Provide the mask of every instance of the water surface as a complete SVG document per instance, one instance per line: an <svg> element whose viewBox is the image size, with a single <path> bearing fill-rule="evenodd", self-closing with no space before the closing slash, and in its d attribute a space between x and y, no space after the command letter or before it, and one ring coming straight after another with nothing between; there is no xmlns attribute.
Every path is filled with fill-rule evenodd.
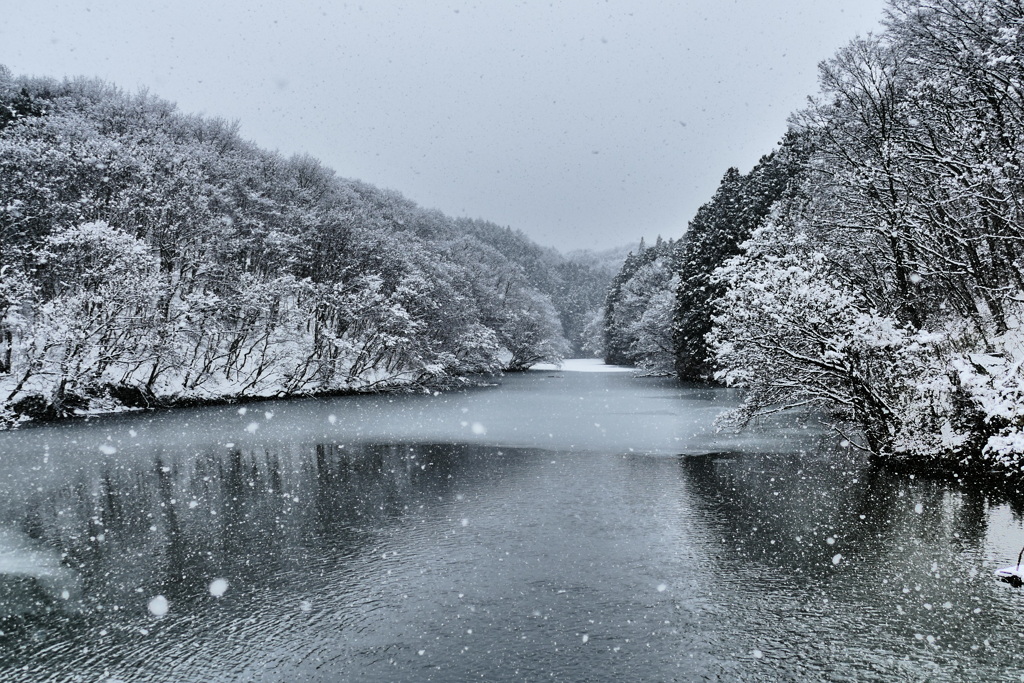
<svg viewBox="0 0 1024 683"><path fill-rule="evenodd" d="M813 426L785 422L740 436L715 433L711 420L737 400L728 390L682 388L670 381L609 374L546 371L507 376L494 386L440 394L287 401L125 416L31 428L0 435L0 681L652 680L1017 680L1024 672L1020 635L1022 592L992 580L992 569L1012 562L1023 541L1019 505L988 491L877 471Z"/></svg>

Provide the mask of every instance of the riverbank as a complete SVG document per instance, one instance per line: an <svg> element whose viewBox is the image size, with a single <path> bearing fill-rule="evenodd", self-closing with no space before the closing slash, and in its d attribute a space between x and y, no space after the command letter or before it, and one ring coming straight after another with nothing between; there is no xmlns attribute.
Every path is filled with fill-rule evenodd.
<svg viewBox="0 0 1024 683"><path fill-rule="evenodd" d="M244 405L279 400L385 394L441 392L463 387L486 384L488 375L470 375L466 376L441 376L423 380L397 380L389 382L378 382L317 392L308 391L292 393L282 391L258 394L238 393L213 393L155 396L133 387L119 387L107 386L97 395L65 397L63 412L58 412L52 404L38 395L31 394L10 406L0 406L0 432L30 423L50 423L68 419L86 418L128 413L230 405Z"/></svg>
<svg viewBox="0 0 1024 683"><path fill-rule="evenodd" d="M471 374L460 376L440 375L423 378L398 377L387 380L368 381L360 385L319 392L308 391L293 393L267 391L261 394L203 392L202 394L153 396L135 387L118 387L109 385L89 396L67 396L63 405L70 409L63 413L56 412L52 405L37 395L31 395L9 407L6 421L0 409L0 431L30 422L45 423L61 420L125 413L229 405L243 405L271 401L306 398L322 398L382 394L431 393L491 384L500 374ZM621 366L607 365L600 359L583 358L579 359L566 359L560 363L540 363L533 366L532 371L559 372L616 373L632 373L633 369ZM0 384L0 396L5 388Z"/></svg>

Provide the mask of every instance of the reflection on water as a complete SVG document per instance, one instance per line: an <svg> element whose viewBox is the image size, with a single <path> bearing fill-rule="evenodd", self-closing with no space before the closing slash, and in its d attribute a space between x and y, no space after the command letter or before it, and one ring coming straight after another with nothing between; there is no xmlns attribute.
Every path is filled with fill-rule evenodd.
<svg viewBox="0 0 1024 683"><path fill-rule="evenodd" d="M993 581L991 570L1014 559L1023 539L1019 509L989 492L878 471L797 425L778 432L786 438L731 440L729 452L699 455L718 439L687 410L728 403L733 397L616 375L520 376L485 392L426 397L276 404L241 415L233 407L30 429L0 441L0 680L166 681L503 680L1016 680L1024 671L1024 649L1017 644L1024 593ZM433 439L416 441L404 426L413 416ZM564 429L553 437L559 405ZM624 418L607 414L606 398ZM256 412L261 428L247 431Z"/></svg>
<svg viewBox="0 0 1024 683"><path fill-rule="evenodd" d="M743 616L745 640L775 674L798 679L824 676L832 680L1016 680L1024 671L1024 649L1018 644L1022 594L993 580L992 569L1009 562L1014 547L1024 542L1019 515L981 490L913 478L823 457L786 455L754 458L740 456L684 459L680 461L702 519L713 526L722 548L712 571L727 579L728 612Z"/></svg>

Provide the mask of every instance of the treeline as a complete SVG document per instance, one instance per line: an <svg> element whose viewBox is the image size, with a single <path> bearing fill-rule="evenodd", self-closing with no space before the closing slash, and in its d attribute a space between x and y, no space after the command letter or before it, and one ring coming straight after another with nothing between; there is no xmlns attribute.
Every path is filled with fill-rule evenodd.
<svg viewBox="0 0 1024 683"><path fill-rule="evenodd" d="M672 335L674 296L679 280L677 272L683 242L664 241L659 237L653 246L647 247L642 240L636 253L630 253L609 286L604 309L602 350L606 363L632 365L651 373L670 373L675 359Z"/></svg>
<svg viewBox="0 0 1024 683"><path fill-rule="evenodd" d="M606 253L583 250L562 255L556 250L539 246L520 231L500 227L489 221L456 219L457 226L479 240L493 247L520 266L527 282L550 298L557 312L568 347L568 353L574 357L593 356L593 331L589 328L602 310L606 291L624 255L613 249Z"/></svg>
<svg viewBox="0 0 1024 683"><path fill-rule="evenodd" d="M541 361L557 361L571 349L563 328L580 341L588 307L598 309L606 279L529 242L522 234L482 221L457 220L418 206L394 192L338 177L312 157L285 158L241 139L236 126L220 120L178 113L172 104L147 94L128 95L102 82L14 78L0 66L0 424L10 425L28 415L58 416L80 411L248 396L281 396L437 384L470 374L522 369Z"/></svg>
<svg viewBox="0 0 1024 683"><path fill-rule="evenodd" d="M716 381L746 388L745 403L731 418L740 422L789 408L814 408L826 414L851 443L884 459L1018 470L1024 459L1024 336L1020 328L1024 289L1024 185L1024 5L1014 0L890 0L882 33L854 41L820 66L820 93L795 115L781 146L746 175L730 169L712 200L702 207L672 251L673 272L656 279L666 284L629 316L619 316L638 276L652 280L643 268L623 269L609 293L604 313L608 359L646 364L645 356L617 357L619 338L632 327L664 340L665 326L649 333L641 323L644 316L664 316L666 292L674 298L671 327L674 372L685 380ZM640 350L647 344L638 337L629 347Z"/></svg>

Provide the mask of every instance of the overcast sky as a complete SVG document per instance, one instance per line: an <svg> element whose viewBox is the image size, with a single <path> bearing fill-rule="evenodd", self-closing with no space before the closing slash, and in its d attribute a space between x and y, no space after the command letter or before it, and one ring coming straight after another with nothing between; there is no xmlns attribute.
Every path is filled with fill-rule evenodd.
<svg viewBox="0 0 1024 683"><path fill-rule="evenodd" d="M706 0L414 2L261 2L257 0L67 0L0 0L0 61L16 75L100 77L130 91L143 87L189 111L240 121L243 136L286 154L309 153L342 175L398 190L421 205L519 228L540 243L562 249L611 247L658 235L679 237L698 206L708 200L729 165L746 171L781 138L787 115L816 90L816 65L856 35L879 29L884 0Z"/></svg>

